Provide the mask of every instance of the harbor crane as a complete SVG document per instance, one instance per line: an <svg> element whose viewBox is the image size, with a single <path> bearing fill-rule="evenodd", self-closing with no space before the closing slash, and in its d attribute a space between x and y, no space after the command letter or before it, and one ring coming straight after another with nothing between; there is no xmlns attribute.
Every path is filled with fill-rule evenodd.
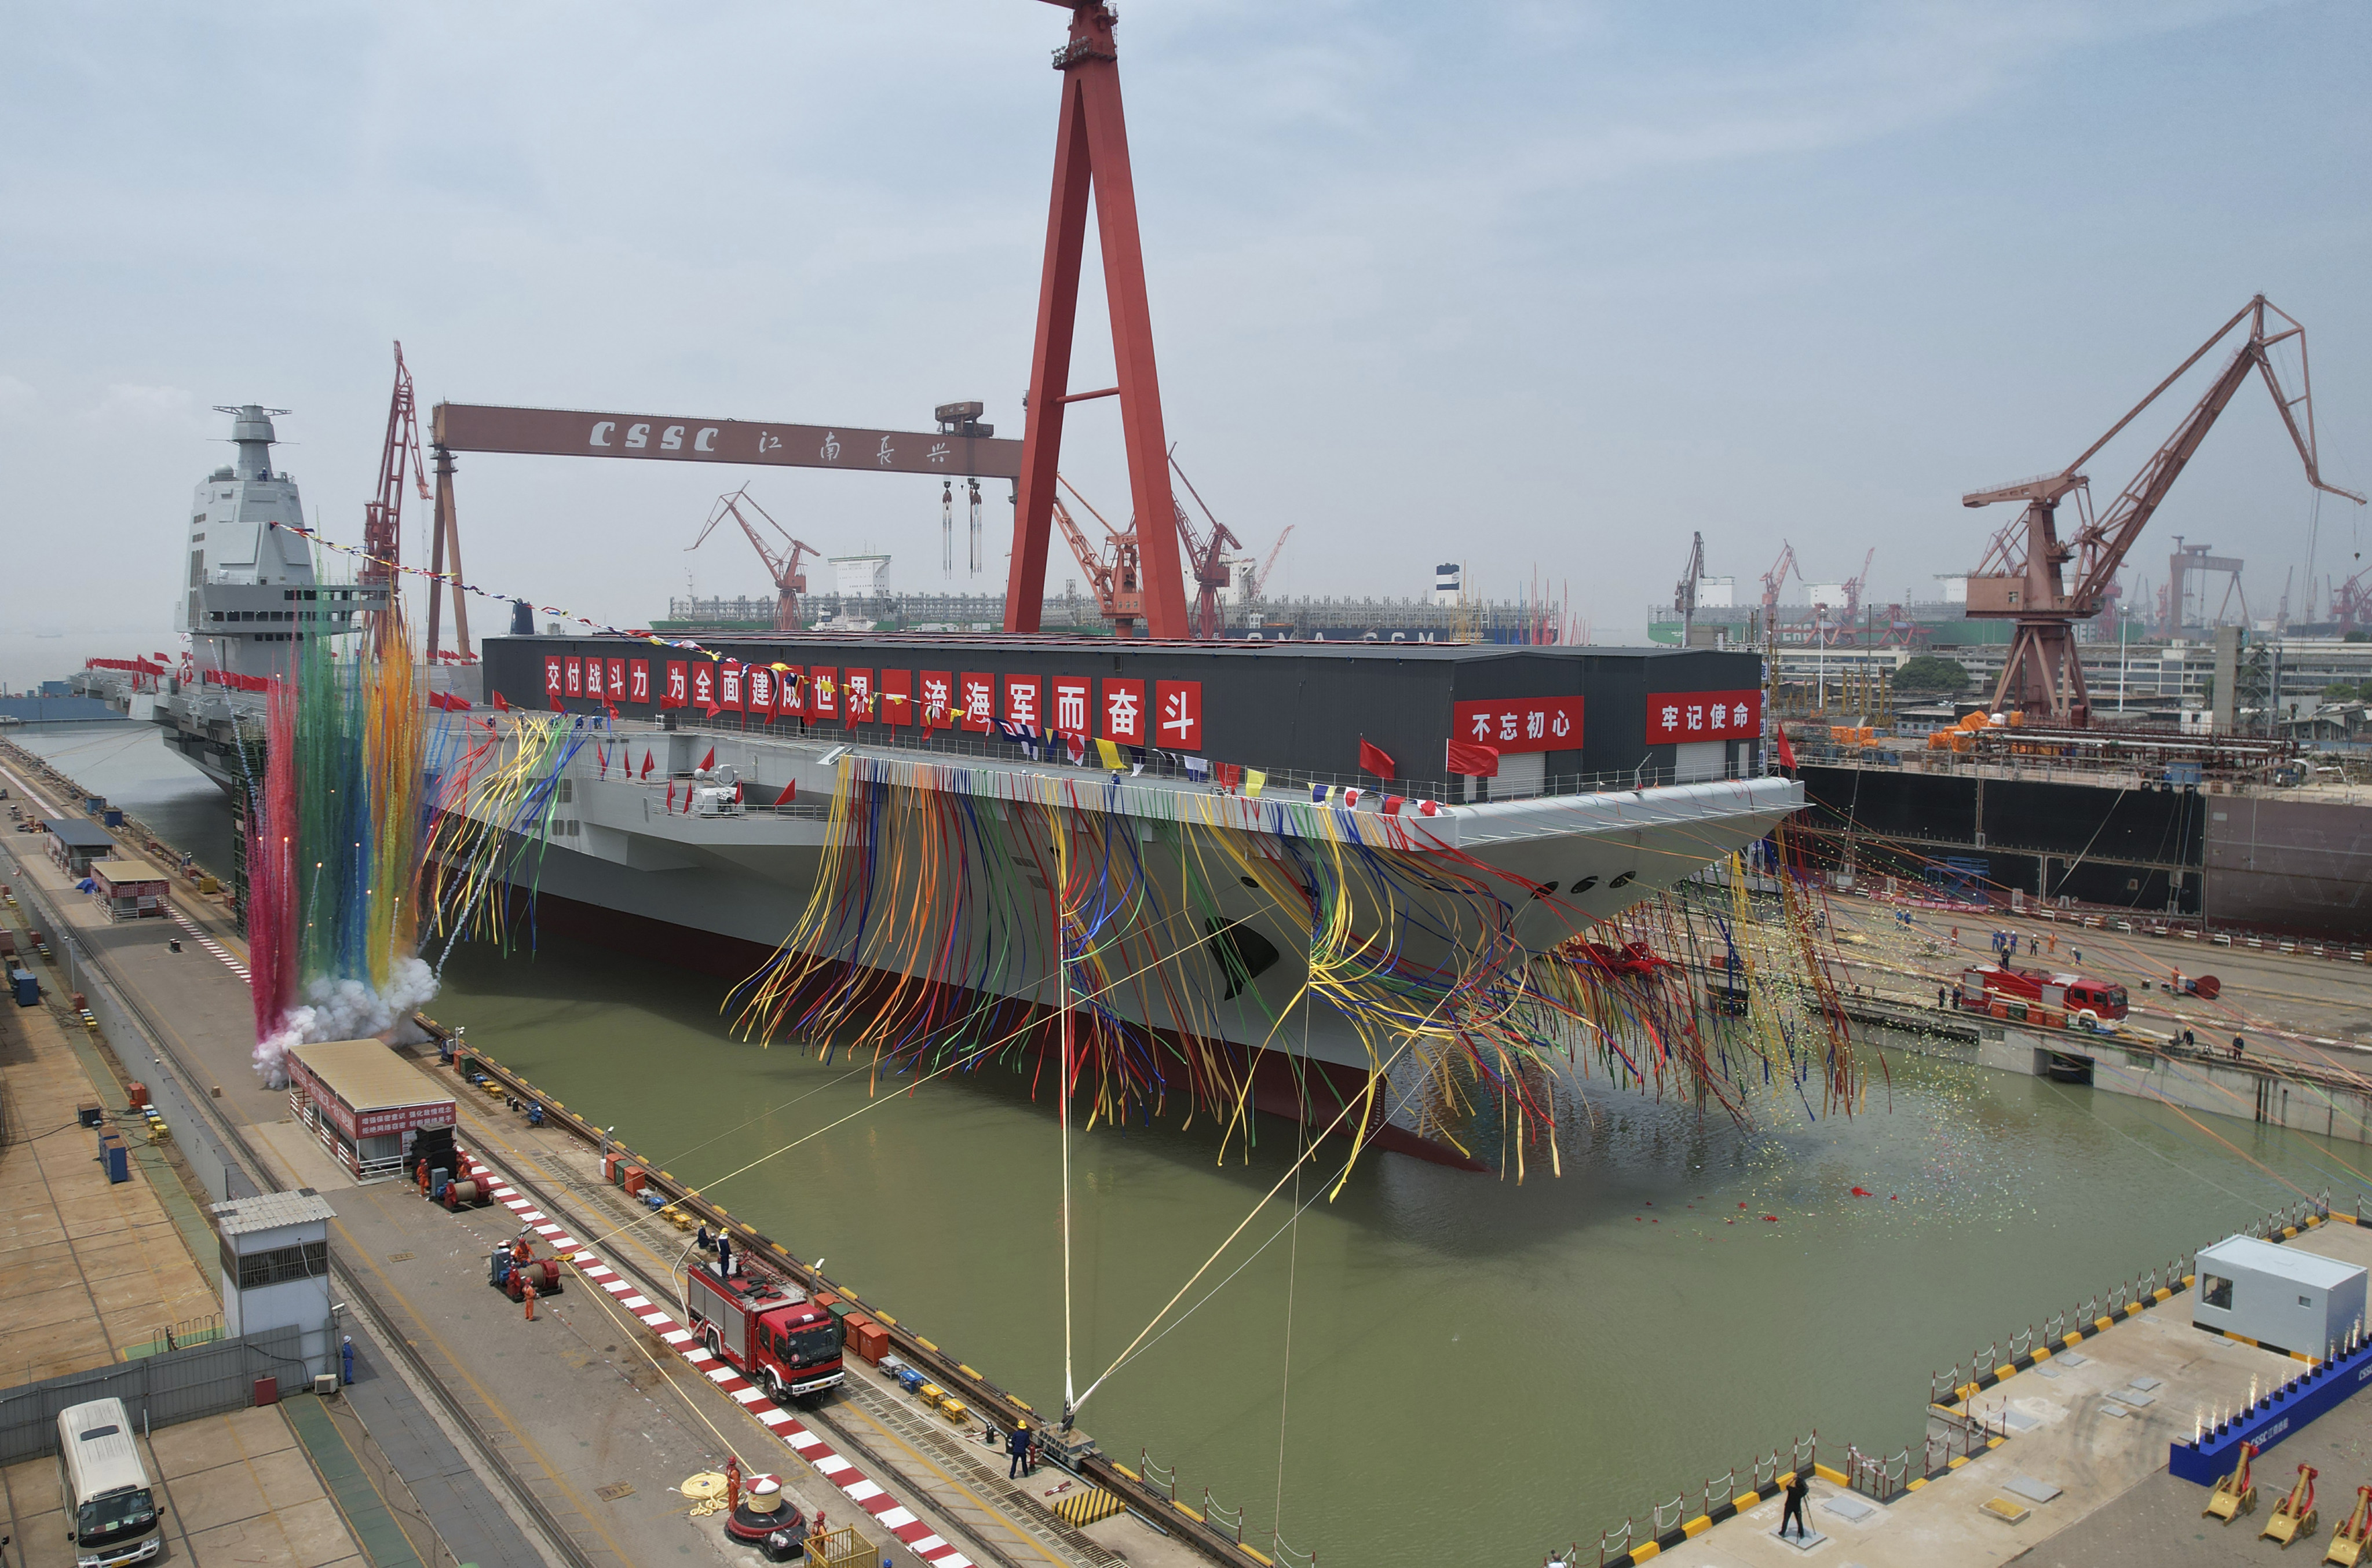
<svg viewBox="0 0 2372 1568"><path fill-rule="evenodd" d="M371 613L374 633L382 634L401 619L396 610L395 580L399 559L404 482L408 470L424 503L431 498L419 434L413 384L398 341L394 344L395 375L375 497L366 503L363 540L364 560L357 578L359 585L385 589L385 598Z"/></svg>
<svg viewBox="0 0 2372 1568"><path fill-rule="evenodd" d="M1697 585L1704 575L1705 565L1702 531L1695 531L1692 536L1692 549L1681 577L1676 586L1674 607L1681 621L1680 645L1684 647L1691 645L1691 634L1697 600Z"/></svg>
<svg viewBox="0 0 2372 1568"><path fill-rule="evenodd" d="M1864 565L1858 575L1845 583L1844 620L1849 625L1858 618L1875 555L1875 545L1866 554Z"/></svg>
<svg viewBox="0 0 2372 1568"><path fill-rule="evenodd" d="M1247 598L1257 600L1264 598L1274 568L1286 541L1296 525L1288 524L1280 533L1256 574L1249 574L1245 588Z"/></svg>
<svg viewBox="0 0 2372 1568"><path fill-rule="evenodd" d="M2253 370L2262 377L2315 489L2364 504L2366 497L2324 482L2320 477L2304 328L2258 294L2103 435L2060 470L1964 495L1963 505L1974 508L2002 502L2024 502L2021 516L1997 534L1968 585L1968 617L2015 621L2015 632L1994 702L1997 708L2017 708L2061 725L2085 726L2091 716L2088 694L2076 647L2075 625L2099 614L2115 574L2214 424ZM2245 322L2247 335L2189 412L2103 514L2093 516L2085 465L2173 384ZM2275 347L2295 343L2300 387L2295 397L2285 390L2272 356ZM2059 537L2056 513L2072 494L2081 523L2071 539Z"/></svg>
<svg viewBox="0 0 2372 1568"><path fill-rule="evenodd" d="M1774 624L1774 614L1779 594L1791 573L1801 575L1790 542L1783 540L1783 552L1773 567L1762 576L1763 619L1766 626Z"/></svg>
<svg viewBox="0 0 2372 1568"><path fill-rule="evenodd" d="M798 596L806 591L808 584L800 565L802 556L820 554L815 548L792 536L750 496L746 486L720 497L698 537L686 551L696 550L727 516L738 523L764 563L779 595L773 630L794 633L801 629ZM743 510L744 505L754 512L789 545L787 554L778 554Z"/></svg>
<svg viewBox="0 0 2372 1568"><path fill-rule="evenodd" d="M1224 633L1224 612L1219 595L1229 585L1228 548L1242 549L1242 542L1213 515L1178 463L1172 447L1169 463L1212 526L1207 539L1196 528L1182 504L1171 497L1180 536L1198 590L1190 620L1189 633L1194 640L1219 640Z"/></svg>
<svg viewBox="0 0 2372 1568"><path fill-rule="evenodd" d="M1052 516L1087 576L1099 613L1112 627L1115 637L1142 636L1145 611L1135 529L1122 530L1113 528L1066 479L1058 475L1058 482L1106 530L1108 553L1093 547L1058 495L1052 502Z"/></svg>

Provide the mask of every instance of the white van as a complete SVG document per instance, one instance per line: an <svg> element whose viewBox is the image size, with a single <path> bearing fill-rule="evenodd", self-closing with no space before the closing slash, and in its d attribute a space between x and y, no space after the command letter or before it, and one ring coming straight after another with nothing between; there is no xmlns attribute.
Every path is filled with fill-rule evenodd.
<svg viewBox="0 0 2372 1568"><path fill-rule="evenodd" d="M112 1568L154 1558L164 1545L157 1510L122 1401L110 1398L75 1406L59 1413L58 1425L64 1502L77 1568Z"/></svg>

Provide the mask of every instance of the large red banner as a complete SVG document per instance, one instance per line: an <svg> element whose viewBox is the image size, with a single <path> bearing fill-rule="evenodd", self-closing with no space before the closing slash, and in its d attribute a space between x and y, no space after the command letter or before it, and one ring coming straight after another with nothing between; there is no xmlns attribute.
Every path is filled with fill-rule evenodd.
<svg viewBox="0 0 2372 1568"><path fill-rule="evenodd" d="M1649 745L1758 738L1762 734L1761 690L1751 689L1738 691L1650 694L1646 702L1645 739Z"/></svg>
<svg viewBox="0 0 2372 1568"><path fill-rule="evenodd" d="M1092 734L1090 717L1090 681L1085 678L1056 677L1052 679L1052 714L1048 727L1059 735L1087 737Z"/></svg>
<svg viewBox="0 0 2372 1568"><path fill-rule="evenodd" d="M1156 719L1154 745L1181 752L1199 753L1203 747L1201 683L1197 681L1156 681Z"/></svg>
<svg viewBox="0 0 2372 1568"><path fill-rule="evenodd" d="M1104 738L1136 746L1145 745L1145 683L1141 680L1105 679L1101 683L1102 699L1099 734Z"/></svg>
<svg viewBox="0 0 2372 1568"><path fill-rule="evenodd" d="M1005 676L1004 679L1005 700L1004 719L1010 724L1033 729L1044 727L1042 678L1035 676Z"/></svg>
<svg viewBox="0 0 2372 1568"><path fill-rule="evenodd" d="M878 672L878 700L880 721L890 726L913 726L915 722L913 686L913 671L904 669L884 669Z"/></svg>
<svg viewBox="0 0 2372 1568"><path fill-rule="evenodd" d="M926 729L947 729L954 727L957 715L957 695L952 673L947 671L924 670L920 672L917 698L920 725Z"/></svg>
<svg viewBox="0 0 2372 1568"><path fill-rule="evenodd" d="M1491 747L1502 753L1577 749L1583 743L1583 700L1579 696L1512 698L1454 703L1451 737L1459 741Z"/></svg>
<svg viewBox="0 0 2372 1568"><path fill-rule="evenodd" d="M961 728L968 732L984 734L991 732L994 716L994 675L967 672L961 675L960 700Z"/></svg>

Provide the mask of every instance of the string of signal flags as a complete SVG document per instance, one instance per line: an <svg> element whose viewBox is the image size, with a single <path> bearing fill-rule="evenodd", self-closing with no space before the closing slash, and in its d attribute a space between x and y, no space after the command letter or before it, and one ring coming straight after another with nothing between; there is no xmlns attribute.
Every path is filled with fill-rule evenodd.
<svg viewBox="0 0 2372 1568"><path fill-rule="evenodd" d="M1032 761L1055 761L1052 753L1062 745L1073 765L1083 765L1091 748L1104 768L1141 774L1152 749L1051 731L999 719L992 721L1003 738L1020 747ZM372 554L364 548L336 540L306 525L273 520L266 526L299 536L319 548L330 550L396 574L422 578L491 600L514 603L529 601L459 581L458 574L431 572ZM1262 771L1177 752L1173 755L1190 778L1256 798L1262 795L1268 779ZM730 656L690 638L666 638L646 628L622 629L556 606L532 605L533 610L593 629L595 633L640 641L655 646L695 653L721 662ZM1426 817L1439 813L1437 801L1316 783L1309 784L1313 802L1322 804L1331 798L1355 810L1366 796L1379 793L1378 809L1390 816L1409 807ZM1359 744L1359 769L1389 781L1396 776L1396 763L1389 755L1362 738ZM795 693L809 683L805 672L777 661L769 668ZM467 712L473 704L451 693L430 693L429 702L440 709ZM901 693L875 692L876 702L904 703L913 700ZM505 713L515 707L497 692L490 694L490 705ZM554 712L566 712L558 693L552 693L549 703ZM827 696L834 692L834 683L827 676L818 680ZM713 701L704 711L715 719L725 710ZM620 719L616 705L604 701L610 720Z"/></svg>

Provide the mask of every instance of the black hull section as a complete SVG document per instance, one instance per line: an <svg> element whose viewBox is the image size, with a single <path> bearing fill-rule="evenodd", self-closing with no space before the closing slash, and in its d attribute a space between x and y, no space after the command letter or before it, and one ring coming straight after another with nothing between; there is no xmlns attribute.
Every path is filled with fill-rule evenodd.
<svg viewBox="0 0 2372 1568"><path fill-rule="evenodd" d="M1947 888L1957 879L1949 862L1982 862L1984 884L1999 902L2014 889L2026 897L2156 919L2203 920L2211 924L2354 942L2372 941L2372 807L2305 798L2211 794L2195 787L2123 789L2085 783L1919 773L1886 769L1813 765L1799 771L1809 801L1802 822L1805 851L1822 867Z"/></svg>

